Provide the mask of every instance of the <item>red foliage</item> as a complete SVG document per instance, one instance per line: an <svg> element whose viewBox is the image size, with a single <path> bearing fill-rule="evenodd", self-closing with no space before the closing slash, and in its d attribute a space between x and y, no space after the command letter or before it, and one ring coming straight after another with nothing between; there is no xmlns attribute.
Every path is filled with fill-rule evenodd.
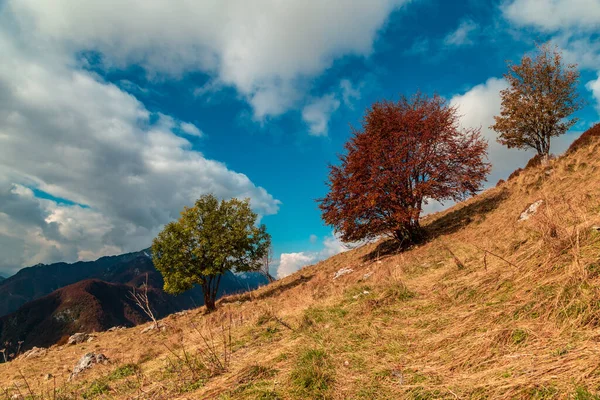
<svg viewBox="0 0 600 400"><path fill-rule="evenodd" d="M360 130L355 130L345 146L348 154L340 156L341 164L337 166L330 166L329 185L330 191L324 199L318 199L323 218L327 224L333 225L344 241L356 241L375 237L384 234L390 234L401 242L419 240L421 233L419 218L423 206L429 200L461 200L479 190L490 168L489 164L485 162L487 144L480 135L480 129L460 130L457 109L449 106L440 96L431 97L418 93L411 98L402 97L397 103L387 101L375 103L367 112Z"/></svg>

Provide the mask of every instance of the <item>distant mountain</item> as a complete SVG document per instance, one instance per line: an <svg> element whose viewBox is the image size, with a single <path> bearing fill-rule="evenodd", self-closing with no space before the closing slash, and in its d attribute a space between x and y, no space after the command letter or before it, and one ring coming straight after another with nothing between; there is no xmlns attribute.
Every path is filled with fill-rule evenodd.
<svg viewBox="0 0 600 400"><path fill-rule="evenodd" d="M78 282L55 291L48 295L28 303L12 314L0 318L0 343L9 343L9 351L15 351L18 341L23 341L22 349L26 350L34 346L46 347L58 342L65 342L70 335L76 332L92 332L103 331L115 326L133 326L147 321L148 319L129 297L130 286L92 279ZM160 290L152 289L149 295L156 317L163 317L176 310L185 308L188 304L181 298L169 296Z"/></svg>
<svg viewBox="0 0 600 400"><path fill-rule="evenodd" d="M21 305L50 293L60 288L85 279L100 279L108 282L119 283L129 283L127 279L133 279L137 268L137 275L147 272L155 272L150 257L146 256L147 252L143 251L115 256L103 257L95 261L71 263L40 264L31 267L23 268L14 275L0 282L0 317L17 310Z"/></svg>
<svg viewBox="0 0 600 400"><path fill-rule="evenodd" d="M127 298L132 286L139 287L148 278L151 301L157 317L161 318L171 313L203 305L203 290L198 286L178 296L172 296L163 292L163 278L155 268L147 251L142 251L111 257L104 257L92 262L62 263L35 266L23 269L13 276L0 282L0 315L0 343L12 343L8 347L13 350L19 341L23 342L22 349L26 350L34 346L49 346L74 333L101 331L117 325L131 326L148 321L147 316ZM218 296L250 290L268 282L259 273L246 273L239 275L227 272L221 280Z"/></svg>
<svg viewBox="0 0 600 400"><path fill-rule="evenodd" d="M4 277L0 275L0 282L4 281L6 278L4 278Z"/></svg>

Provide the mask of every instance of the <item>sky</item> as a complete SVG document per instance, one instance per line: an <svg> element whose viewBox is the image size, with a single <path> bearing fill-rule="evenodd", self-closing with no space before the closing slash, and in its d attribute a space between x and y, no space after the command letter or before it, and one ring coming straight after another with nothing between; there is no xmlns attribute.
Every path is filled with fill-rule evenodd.
<svg viewBox="0 0 600 400"><path fill-rule="evenodd" d="M147 248L160 229L205 192L223 198L247 198L272 236L275 258L273 273L280 277L346 249L329 226L323 224L316 200L325 196L329 164L335 163L354 127L359 128L366 109L375 101L416 93L439 94L459 109L464 127L480 127L489 144L489 159L493 166L487 187L526 163L533 153L507 149L496 143L496 134L488 129L500 108L499 91L505 88L506 59L517 62L538 43L551 41L561 48L567 62L578 63L581 74L579 92L587 102L571 132L553 142L553 152L560 153L582 132L598 121L600 97L600 0L377 0L204 0L192 2L183 0L0 0L0 261L0 275L9 276L21 268L39 263L85 260ZM438 210L447 205L431 204L427 211Z"/></svg>

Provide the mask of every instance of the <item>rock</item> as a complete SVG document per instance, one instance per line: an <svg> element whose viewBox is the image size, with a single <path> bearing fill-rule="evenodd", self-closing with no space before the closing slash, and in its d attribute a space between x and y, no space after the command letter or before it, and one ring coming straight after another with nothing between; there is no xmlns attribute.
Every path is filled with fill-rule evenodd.
<svg viewBox="0 0 600 400"><path fill-rule="evenodd" d="M344 361L344 366L348 367L350 365L349 361L345 360L347 361Z"/></svg>
<svg viewBox="0 0 600 400"><path fill-rule="evenodd" d="M155 325L154 323L144 328L141 332L142 334L155 330L165 331L166 330L166 326L161 324L157 325Z"/></svg>
<svg viewBox="0 0 600 400"><path fill-rule="evenodd" d="M592 226L591 228L593 231L600 232L600 226Z"/></svg>
<svg viewBox="0 0 600 400"><path fill-rule="evenodd" d="M115 326L108 329L108 332L118 331L119 330L123 330L127 328L123 326Z"/></svg>
<svg viewBox="0 0 600 400"><path fill-rule="evenodd" d="M368 279L369 278L373 275L373 271L372 271L365 273L362 278L364 280Z"/></svg>
<svg viewBox="0 0 600 400"><path fill-rule="evenodd" d="M80 359L74 367L72 372L70 376L69 375L69 380L71 380L79 374L84 371L91 368L96 364L106 364L108 361L107 357L100 353L99 354L91 353L87 353Z"/></svg>
<svg viewBox="0 0 600 400"><path fill-rule="evenodd" d="M396 378L398 379L400 385L402 385L404 380L403 374L402 371L401 371L397 369L393 369L391 372L391 375Z"/></svg>
<svg viewBox="0 0 600 400"><path fill-rule="evenodd" d="M174 315L180 317L180 316L184 316L190 313L190 311L188 310L184 310L174 313Z"/></svg>
<svg viewBox="0 0 600 400"><path fill-rule="evenodd" d="M538 209L544 202L543 200L539 200L529 205L526 210L522 212L518 220L520 222L528 220L528 219L536 213Z"/></svg>
<svg viewBox="0 0 600 400"><path fill-rule="evenodd" d="M344 275L349 274L353 272L353 269L347 268L341 268L341 269L337 271L334 275L333 279L336 279Z"/></svg>
<svg viewBox="0 0 600 400"><path fill-rule="evenodd" d="M33 347L33 348L24 353L23 353L22 357L26 359L34 358L39 357L46 355L48 350L44 348Z"/></svg>
<svg viewBox="0 0 600 400"><path fill-rule="evenodd" d="M76 333L69 337L67 344L70 345L80 344L88 340L90 336L88 334L84 333Z"/></svg>
<svg viewBox="0 0 600 400"><path fill-rule="evenodd" d="M45 374L44 377L45 380L47 381L52 379L53 377L53 375L51 374Z"/></svg>

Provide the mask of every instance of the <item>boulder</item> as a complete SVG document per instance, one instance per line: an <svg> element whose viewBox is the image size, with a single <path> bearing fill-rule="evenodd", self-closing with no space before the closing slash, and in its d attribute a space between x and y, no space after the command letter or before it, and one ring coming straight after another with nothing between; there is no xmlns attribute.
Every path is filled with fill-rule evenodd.
<svg viewBox="0 0 600 400"><path fill-rule="evenodd" d="M336 279L344 275L349 274L353 272L353 269L347 268L341 268L341 269L337 271L334 275L333 279Z"/></svg>
<svg viewBox="0 0 600 400"><path fill-rule="evenodd" d="M48 350L44 348L33 347L33 348L23 353L22 357L26 359L35 358L40 357L46 355Z"/></svg>
<svg viewBox="0 0 600 400"><path fill-rule="evenodd" d="M518 221L520 222L528 220L528 219L536 213L539 208L539 207L545 202L541 199L537 201L528 206L527 209L520 214Z"/></svg>
<svg viewBox="0 0 600 400"><path fill-rule="evenodd" d="M71 380L84 371L91 368L97 364L105 364L109 361L106 356L100 353L96 354L94 353L87 353L80 359L74 367L72 372L70 376L69 375L69 380Z"/></svg>
<svg viewBox="0 0 600 400"><path fill-rule="evenodd" d="M84 333L76 333L69 337L67 344L70 345L80 344L88 340L90 337L88 334Z"/></svg>
<svg viewBox="0 0 600 400"><path fill-rule="evenodd" d="M115 326L110 328L109 327L108 332L112 332L120 330L123 330L127 328L123 326Z"/></svg>

